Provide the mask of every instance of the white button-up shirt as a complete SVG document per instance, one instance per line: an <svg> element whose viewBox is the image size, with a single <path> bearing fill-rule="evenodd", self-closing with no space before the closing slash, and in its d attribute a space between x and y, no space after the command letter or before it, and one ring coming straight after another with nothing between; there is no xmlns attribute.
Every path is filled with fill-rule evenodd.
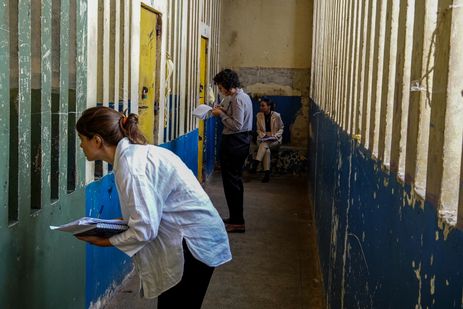
<svg viewBox="0 0 463 309"><path fill-rule="evenodd" d="M113 167L123 217L128 220L129 229L123 233L113 236L109 240L117 248L134 258L135 267L140 277L143 296L147 298L153 298L177 284L182 279L184 262L182 240L185 239L187 246L195 258L211 267L215 267L231 260L228 238L223 222L207 195L194 175L178 156L166 149L152 145L132 145L125 137L117 145Z"/></svg>

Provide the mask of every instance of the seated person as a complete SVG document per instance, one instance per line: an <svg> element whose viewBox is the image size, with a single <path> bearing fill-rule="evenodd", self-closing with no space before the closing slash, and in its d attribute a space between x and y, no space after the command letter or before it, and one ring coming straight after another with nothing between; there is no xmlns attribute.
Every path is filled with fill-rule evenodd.
<svg viewBox="0 0 463 309"><path fill-rule="evenodd" d="M280 114L274 111L274 103L267 97L262 97L260 100L260 111L257 115L257 139L258 149L253 168L254 172L259 163L263 161L264 176L261 182L268 182L270 178L270 162L271 150L277 148L281 145L284 126Z"/></svg>

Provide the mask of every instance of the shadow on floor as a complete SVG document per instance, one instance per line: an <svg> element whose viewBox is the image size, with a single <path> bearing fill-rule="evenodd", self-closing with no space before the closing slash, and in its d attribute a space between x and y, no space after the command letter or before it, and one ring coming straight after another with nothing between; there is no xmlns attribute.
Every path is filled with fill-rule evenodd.
<svg viewBox="0 0 463 309"><path fill-rule="evenodd" d="M316 237L307 190L308 183L305 177L288 175L273 177L266 185L260 182L261 175L247 176L245 187L245 204L246 234L229 234L233 257L232 261L216 269L212 278L202 309L252 309L283 308L287 309L298 308L325 308L323 291L318 256ZM133 274L120 289L105 308L156 308L156 300L141 300L138 296L138 279ZM214 174L207 183L206 190L221 215L226 218L228 214L220 174Z"/></svg>

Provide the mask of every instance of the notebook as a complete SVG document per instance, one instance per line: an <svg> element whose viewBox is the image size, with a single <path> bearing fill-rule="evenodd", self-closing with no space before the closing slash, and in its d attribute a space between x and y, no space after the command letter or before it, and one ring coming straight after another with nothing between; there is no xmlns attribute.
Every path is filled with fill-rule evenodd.
<svg viewBox="0 0 463 309"><path fill-rule="evenodd" d="M97 236L107 238L125 231L129 228L128 227L127 225L103 223L97 223L96 225L92 226L92 228L86 231L77 233L74 233L75 236Z"/></svg>
<svg viewBox="0 0 463 309"><path fill-rule="evenodd" d="M125 232L128 228L127 221L123 220L112 220L93 218L88 217L84 217L79 219L60 226L50 226L50 229L55 230L72 233L73 235L80 236L98 236L107 238L119 233Z"/></svg>

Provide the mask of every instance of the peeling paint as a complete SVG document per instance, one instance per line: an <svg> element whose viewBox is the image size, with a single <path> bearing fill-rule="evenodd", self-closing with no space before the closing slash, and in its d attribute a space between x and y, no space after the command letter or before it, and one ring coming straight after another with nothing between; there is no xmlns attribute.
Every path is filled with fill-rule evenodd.
<svg viewBox="0 0 463 309"><path fill-rule="evenodd" d="M383 183L384 187L388 187L389 183L389 180L386 176L383 181Z"/></svg>
<svg viewBox="0 0 463 309"><path fill-rule="evenodd" d="M439 218L434 204L423 199L412 185L396 179L395 175L386 173L378 168L378 162L371 158L371 153L361 145L354 151L350 148L351 138L346 134L322 112L322 116L312 116L320 111L314 103L311 107L311 117L313 135L309 150L315 169L311 171L316 187L315 193L317 224L321 240L326 244L330 239L323 235L329 228L330 212L335 213L339 224L336 234L338 239L337 257L332 256L334 251L330 250L330 262L324 264L325 274L329 272L331 280L327 282L328 304L333 308L351 307L370 308L380 307L401 308L400 303L405 307L429 308L441 308L460 307L462 300L461 282L462 278L458 272L461 259L462 232ZM366 269L362 264L363 254L368 262L368 267L375 271L368 275ZM357 234L361 240L362 248L355 245L353 234ZM349 236L348 245L341 249L345 233ZM323 251L324 244L320 241L320 258L325 258ZM372 291L367 291L365 287L373 282ZM435 281L440 274L446 274L440 281ZM390 293L397 293L397 296L389 299ZM369 299L373 299L373 305L368 307ZM331 204L331 209L325 210L327 204ZM345 255L346 261L341 262ZM352 166L348 160L352 160Z"/></svg>
<svg viewBox="0 0 463 309"><path fill-rule="evenodd" d="M421 261L419 264L418 268L415 269L415 262L413 262L413 266L416 278L418 281L419 286L417 303L415 307L417 309L421 309L421 291L422 287L421 272Z"/></svg>
<svg viewBox="0 0 463 309"><path fill-rule="evenodd" d="M451 226L446 219L443 218L439 216L438 219L438 227L442 232L443 230L444 241L448 239L447 238L450 232L453 230L454 226Z"/></svg>
<svg viewBox="0 0 463 309"><path fill-rule="evenodd" d="M435 281L436 277L434 274L431 278L430 283L430 294L433 295L435 294Z"/></svg>

